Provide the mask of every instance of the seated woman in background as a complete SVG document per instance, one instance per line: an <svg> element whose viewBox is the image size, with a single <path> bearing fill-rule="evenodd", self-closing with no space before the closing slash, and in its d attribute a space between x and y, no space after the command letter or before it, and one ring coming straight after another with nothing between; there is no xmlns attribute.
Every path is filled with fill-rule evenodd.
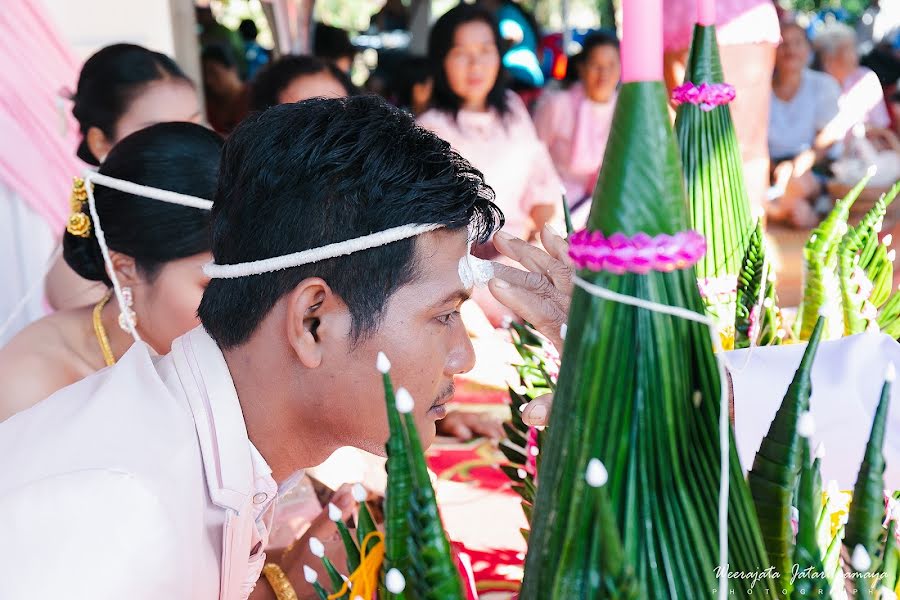
<svg viewBox="0 0 900 600"><path fill-rule="evenodd" d="M546 148L538 137L531 118L519 97L506 89L501 64L500 40L496 24L490 12L476 6L461 4L446 13L434 24L429 37L428 51L434 74L431 108L418 118L419 124L440 136L484 174L485 180L496 192L495 202L506 216L505 232L532 241L544 225L553 218L560 201L561 184Z"/></svg>
<svg viewBox="0 0 900 600"><path fill-rule="evenodd" d="M82 139L77 151L78 158L90 165L100 165L115 144L124 137L155 123L181 121L200 123L203 118L198 95L193 83L169 56L132 44L114 44L99 50L84 63L79 76L76 90L71 99L73 103L72 112L78 123ZM106 291L101 284L78 277L61 257L51 270L46 279L46 296L51 306L58 310L82 306L98 301Z"/></svg>
<svg viewBox="0 0 900 600"><path fill-rule="evenodd" d="M860 65L857 50L857 37L853 28L836 22L817 35L814 41L818 61L823 71L833 77L841 85L841 93L838 104L840 110L838 120L839 126L849 132L856 124L863 124L870 129L886 129L890 127L891 121L884 98L884 93L877 75L871 70Z"/></svg>
<svg viewBox="0 0 900 600"><path fill-rule="evenodd" d="M209 211L167 203L97 185L94 191L96 206L116 274L129 299L139 336L159 354L168 353L173 340L200 324L195 313L207 281L201 266L210 260ZM108 291L96 305L59 311L27 326L0 351L0 379L5 382L0 392L0 422L118 360L134 342L132 335L120 326L120 308L112 298L112 285L92 222L86 231L66 231L63 242L65 262L83 279L100 282ZM114 147L101 167L101 174L143 185L209 199L215 194L222 139L213 131L192 123L161 123L131 134ZM86 199L79 212L89 215Z"/></svg>
<svg viewBox="0 0 900 600"><path fill-rule="evenodd" d="M768 142L771 159L773 189L781 196L767 207L767 213L773 220L783 220L799 227L812 227L819 221L812 204L824 191L824 184L813 174L812 167L834 157L828 154L844 135L836 121L840 88L836 80L827 74L808 69L811 49L804 30L797 23L782 24L782 41L777 50L769 119Z"/></svg>
<svg viewBox="0 0 900 600"><path fill-rule="evenodd" d="M539 104L535 114L535 126L540 139L546 144L558 172L563 180L576 229L583 225L586 220L590 199L602 161L615 107L620 73L619 42L613 34L598 32L589 35L584 41L582 50L573 60L579 80L567 90L549 96Z"/></svg>
<svg viewBox="0 0 900 600"><path fill-rule="evenodd" d="M343 97L359 93L346 74L333 65L312 56L300 55L284 56L262 68L251 83L251 106L254 111L260 111L275 105L296 102L315 97Z"/></svg>

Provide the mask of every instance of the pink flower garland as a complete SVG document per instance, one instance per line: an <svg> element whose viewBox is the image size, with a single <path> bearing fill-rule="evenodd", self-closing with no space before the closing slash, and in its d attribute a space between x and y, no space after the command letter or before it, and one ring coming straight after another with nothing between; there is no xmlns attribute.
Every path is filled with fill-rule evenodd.
<svg viewBox="0 0 900 600"><path fill-rule="evenodd" d="M606 271L618 274L629 272L643 274L653 271L669 272L678 269L684 269L696 263L706 253L706 242L704 237L695 231L685 231L672 235L662 234L652 237L643 232L630 237L620 233L615 233L607 238L600 232L581 230L570 237L569 254L577 267L594 271Z"/></svg>
<svg viewBox="0 0 900 600"><path fill-rule="evenodd" d="M732 85L725 83L702 83L698 86L691 82L687 82L672 90L672 100L677 104L688 103L698 105L702 110L707 112L718 106L727 104L735 98L735 89Z"/></svg>

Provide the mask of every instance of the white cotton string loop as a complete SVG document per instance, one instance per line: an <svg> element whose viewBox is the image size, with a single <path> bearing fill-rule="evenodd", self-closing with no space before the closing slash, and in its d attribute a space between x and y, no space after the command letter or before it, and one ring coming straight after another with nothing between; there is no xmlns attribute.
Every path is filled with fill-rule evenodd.
<svg viewBox="0 0 900 600"><path fill-rule="evenodd" d="M133 183L104 175L89 169L84 176L84 183L88 198L88 202L93 229L100 247L104 262L111 280L118 305L128 327L129 332L135 341L141 341L130 312L126 310L127 306L110 254L97 210L92 183L96 183L114 189L139 196L182 206L204 210L210 210L214 204L210 201L187 195Z"/></svg>
<svg viewBox="0 0 900 600"><path fill-rule="evenodd" d="M342 256L400 241L442 228L443 224L409 224L348 240L281 256L243 263L221 265L213 262L204 265L203 270L208 277L229 279L278 271Z"/></svg>
<svg viewBox="0 0 900 600"><path fill-rule="evenodd" d="M705 315L680 307L665 305L615 292L588 282L576 275L573 280L576 285L595 297L681 318L706 325L712 338L720 381L720 417L719 422L721 467L718 514L719 518L719 600L726 600L728 593L728 529L729 463L729 422L727 378L722 346L713 321Z"/></svg>
<svg viewBox="0 0 900 600"><path fill-rule="evenodd" d="M90 171L84 177L86 188L89 181L117 190L135 195L182 206L204 210L211 210L213 206L212 201L189 195L142 185L104 175L94 171Z"/></svg>

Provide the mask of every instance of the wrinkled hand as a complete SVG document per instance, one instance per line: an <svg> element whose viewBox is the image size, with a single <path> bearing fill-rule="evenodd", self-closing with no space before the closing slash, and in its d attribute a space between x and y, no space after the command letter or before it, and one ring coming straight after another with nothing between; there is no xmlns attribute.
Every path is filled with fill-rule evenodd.
<svg viewBox="0 0 900 600"><path fill-rule="evenodd" d="M568 243L549 226L545 226L541 233L541 241L546 251L536 247L503 232L498 232L494 238L494 244L499 252L523 266L527 271L520 270L500 263L494 263L494 277L489 284L489 289L496 299L531 324L561 351L562 345L561 327L567 320L572 291L574 270L572 261L568 256Z"/></svg>
<svg viewBox="0 0 900 600"><path fill-rule="evenodd" d="M452 436L461 441L468 441L477 436L481 436L496 440L504 436L502 421L490 415L466 411L452 411L445 418L437 422L437 430L439 434Z"/></svg>

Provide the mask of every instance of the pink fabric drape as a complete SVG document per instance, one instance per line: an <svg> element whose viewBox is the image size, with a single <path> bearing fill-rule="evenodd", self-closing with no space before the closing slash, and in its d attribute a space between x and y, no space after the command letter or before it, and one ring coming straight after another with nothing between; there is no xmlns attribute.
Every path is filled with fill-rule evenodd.
<svg viewBox="0 0 900 600"><path fill-rule="evenodd" d="M60 236L69 212L69 195L72 177L79 174L84 166L75 156L78 139L77 125L71 115L70 102L60 100L59 93L63 87L74 87L77 79L79 63L54 27L40 0L5 0L0 15L0 91L0 179L23 199L31 209L46 220L52 231Z"/></svg>

